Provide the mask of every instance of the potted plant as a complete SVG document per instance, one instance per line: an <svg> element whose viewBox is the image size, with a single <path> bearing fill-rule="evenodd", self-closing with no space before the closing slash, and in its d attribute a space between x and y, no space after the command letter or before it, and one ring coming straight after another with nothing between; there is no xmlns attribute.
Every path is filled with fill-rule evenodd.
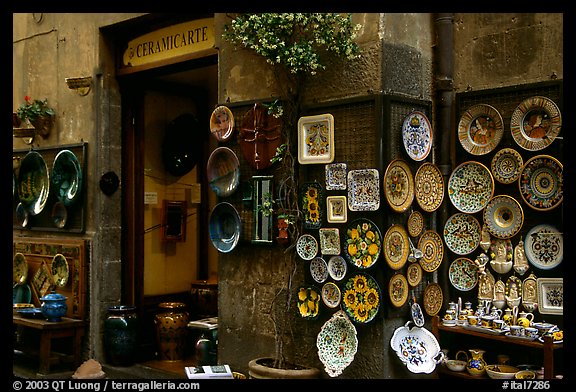
<svg viewBox="0 0 576 392"><path fill-rule="evenodd" d="M25 101L16 111L16 116L13 115L13 126L17 124L19 125L14 128L18 128L24 124L25 126L21 128L34 128L37 132L44 136L48 135L53 124L55 113L54 109L48 105L48 100L31 99L31 96L25 96Z"/></svg>

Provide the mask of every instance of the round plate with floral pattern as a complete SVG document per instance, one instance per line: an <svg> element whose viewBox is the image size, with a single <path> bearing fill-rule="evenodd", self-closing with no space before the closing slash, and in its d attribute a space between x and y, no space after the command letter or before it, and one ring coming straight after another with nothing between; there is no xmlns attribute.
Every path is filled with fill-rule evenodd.
<svg viewBox="0 0 576 392"><path fill-rule="evenodd" d="M427 285L424 291L423 298L423 302L424 308L426 312L429 316L433 316L437 314L442 307L443 303L443 295L441 287L438 283L431 282L427 284Z"/></svg>
<svg viewBox="0 0 576 392"><path fill-rule="evenodd" d="M477 219L472 215L461 213L456 213L449 218L445 224L443 237L446 244L451 251L459 255L466 255L472 253L478 246L480 242L481 232L481 226Z"/></svg>
<svg viewBox="0 0 576 392"><path fill-rule="evenodd" d="M381 293L380 288L375 279L370 275L363 273L357 273L349 278L342 289L342 307L350 319L356 323L367 323L373 320L378 312L381 302Z"/></svg>
<svg viewBox="0 0 576 392"><path fill-rule="evenodd" d="M329 275L326 261L321 257L314 257L310 263L310 272L313 279L318 283L322 283L326 281Z"/></svg>
<svg viewBox="0 0 576 392"><path fill-rule="evenodd" d="M563 166L555 157L544 155L539 155L531 158L525 163L520 174L519 181L520 194L523 200L532 208L539 211L545 211L553 209L563 202Z"/></svg>
<svg viewBox="0 0 576 392"><path fill-rule="evenodd" d="M449 279L452 285L457 289L463 291L468 291L474 288L478 282L478 268L470 258L460 257L452 262L449 268Z"/></svg>
<svg viewBox="0 0 576 392"><path fill-rule="evenodd" d="M417 286L421 281L423 273L422 268L419 263L412 263L408 266L406 274L407 276L407 280L410 286L413 287Z"/></svg>
<svg viewBox="0 0 576 392"><path fill-rule="evenodd" d="M444 182L442 174L438 167L432 163L426 162L421 165L416 172L414 181L415 185L415 197L418 204L425 212L432 212L439 208L442 203L444 196Z"/></svg>
<svg viewBox="0 0 576 392"><path fill-rule="evenodd" d="M323 302L327 307L331 308L335 308L340 305L341 301L341 292L338 286L333 282L328 282L323 285L322 290L322 298Z"/></svg>
<svg viewBox="0 0 576 392"><path fill-rule="evenodd" d="M399 159L394 159L388 166L384 175L383 184L384 193L387 201L391 208L397 212L403 212L407 210L413 202L414 196L414 181L412 172L406 161Z"/></svg>
<svg viewBox="0 0 576 392"><path fill-rule="evenodd" d="M337 281L342 280L346 274L347 270L347 264L345 260L342 256L336 255L338 256L333 256L329 259L328 264L328 271L331 278Z"/></svg>
<svg viewBox="0 0 576 392"><path fill-rule="evenodd" d="M346 259L354 266L363 269L369 268L375 264L379 257L382 245L382 239L380 231L376 224L369 220L361 218L351 222L346 231L345 238L344 254Z"/></svg>
<svg viewBox="0 0 576 392"><path fill-rule="evenodd" d="M333 314L331 318L322 326L321 330L318 334L316 344L320 361L324 364L325 369L329 376L334 377L340 375L345 368L353 361L358 348L357 332L355 327L344 311L340 310Z"/></svg>
<svg viewBox="0 0 576 392"><path fill-rule="evenodd" d="M298 289L296 301L298 312L302 318L309 319L316 319L318 316L320 307L319 307L321 296L320 292L317 287L311 286L302 286Z"/></svg>
<svg viewBox="0 0 576 392"><path fill-rule="evenodd" d="M402 128L402 136L405 149L410 158L416 161L421 161L425 159L431 151L433 136L432 127L426 115L419 111L414 111L405 118Z"/></svg>
<svg viewBox="0 0 576 392"><path fill-rule="evenodd" d="M491 161L491 171L495 179L502 184L509 184L517 180L523 166L523 158L517 151L511 148L504 148L496 152Z"/></svg>
<svg viewBox="0 0 576 392"><path fill-rule="evenodd" d="M391 302L396 308L403 306L406 302L408 298L409 288L408 282L402 273L396 272L390 279L388 289Z"/></svg>
<svg viewBox="0 0 576 392"><path fill-rule="evenodd" d="M504 127L502 118L499 112L492 106L485 104L478 104L469 108L461 117L458 127L458 137L461 144L466 151L474 155L483 155L489 153L498 145L502 138Z"/></svg>
<svg viewBox="0 0 576 392"><path fill-rule="evenodd" d="M302 234L298 239L296 245L297 254L304 260L311 260L317 255L318 251L318 243L315 237L309 234Z"/></svg>
<svg viewBox="0 0 576 392"><path fill-rule="evenodd" d="M494 192L494 180L488 168L480 162L472 161L461 163L452 173L448 181L448 195L455 208L462 212L472 214L482 210L487 204L492 197Z"/></svg>
<svg viewBox="0 0 576 392"><path fill-rule="evenodd" d="M483 212L483 218L489 232L489 233L495 237L503 239L511 238L519 232L522 227L524 219L522 207L518 201L512 197L507 195L497 195L492 198L486 207Z"/></svg>
<svg viewBox="0 0 576 392"><path fill-rule="evenodd" d="M543 149L552 143L560 132L562 123L561 113L556 104L548 98L541 96L535 96L526 99L520 103L512 113L510 121L510 127L513 138L520 147L530 151L535 151Z"/></svg>
<svg viewBox="0 0 576 392"><path fill-rule="evenodd" d="M426 230L421 236L418 243L418 249L422 250L423 256L418 260L425 272L433 272L439 267L443 259L444 253L444 248L441 236L436 232L432 230Z"/></svg>
<svg viewBox="0 0 576 392"><path fill-rule="evenodd" d="M419 211L414 211L408 216L407 226L407 230L411 237L417 237L422 231L424 227L424 219L423 214Z"/></svg>
<svg viewBox="0 0 576 392"><path fill-rule="evenodd" d="M536 267L545 270L551 269L559 265L563 259L563 236L554 226L546 224L542 224L534 227L529 231L524 242L524 246L525 254L530 263Z"/></svg>
<svg viewBox="0 0 576 392"><path fill-rule="evenodd" d="M394 270L400 270L406 263L411 250L408 234L405 228L401 225L397 224L393 224L387 231L384 237L384 256L389 266Z"/></svg>

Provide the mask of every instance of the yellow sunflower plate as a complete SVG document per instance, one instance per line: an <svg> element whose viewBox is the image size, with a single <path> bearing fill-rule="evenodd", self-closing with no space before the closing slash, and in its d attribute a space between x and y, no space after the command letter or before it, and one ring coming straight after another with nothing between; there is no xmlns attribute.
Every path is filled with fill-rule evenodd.
<svg viewBox="0 0 576 392"><path fill-rule="evenodd" d="M379 285L373 277L364 273L357 273L347 280L342 289L342 307L352 322L358 323L367 323L373 320L377 314L381 303L381 293Z"/></svg>

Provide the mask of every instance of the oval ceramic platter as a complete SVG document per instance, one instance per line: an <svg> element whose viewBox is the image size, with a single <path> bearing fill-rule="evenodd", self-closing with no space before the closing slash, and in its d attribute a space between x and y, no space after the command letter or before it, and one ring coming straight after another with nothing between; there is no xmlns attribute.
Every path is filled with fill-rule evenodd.
<svg viewBox="0 0 576 392"><path fill-rule="evenodd" d="M504 129L503 121L499 112L492 106L485 104L478 104L471 107L461 116L458 127L458 137L461 144L464 149L471 154L476 155L483 155L489 153L498 145L502 138Z"/></svg>
<svg viewBox="0 0 576 392"><path fill-rule="evenodd" d="M325 176L326 190L346 190L347 184L347 163L332 163L325 165Z"/></svg>
<svg viewBox="0 0 576 392"><path fill-rule="evenodd" d="M397 224L393 224L387 231L384 237L384 255L388 266L394 270L400 270L406 263L411 250L408 234L405 228L401 225Z"/></svg>
<svg viewBox="0 0 576 392"><path fill-rule="evenodd" d="M402 128L402 136L405 149L410 158L416 161L423 161L429 154L433 143L433 133L431 125L426 115L419 111L414 111L405 118Z"/></svg>
<svg viewBox="0 0 576 392"><path fill-rule="evenodd" d="M542 224L534 227L527 233L524 243L525 254L529 262L534 266L540 269L547 270L554 268L560 264L563 259L563 237L556 227L546 224Z"/></svg>
<svg viewBox="0 0 576 392"><path fill-rule="evenodd" d="M456 254L461 255L466 255L472 253L478 246L480 242L481 232L481 226L477 219L471 215L463 213L456 213L447 220L444 229L444 241L449 249Z"/></svg>
<svg viewBox="0 0 576 392"><path fill-rule="evenodd" d="M388 287L388 292L390 300L393 306L398 308L403 306L406 302L408 298L409 290L409 286L407 280L402 273L396 272L390 279Z"/></svg>
<svg viewBox="0 0 576 392"><path fill-rule="evenodd" d="M529 159L524 165L522 169L518 180L521 197L526 204L535 210L542 211L552 210L563 202L563 166L555 157L544 155L538 155Z"/></svg>
<svg viewBox="0 0 576 392"><path fill-rule="evenodd" d="M315 237L309 234L302 234L298 239L296 243L296 250L298 255L304 260L311 260L317 255L318 251L318 242Z"/></svg>
<svg viewBox="0 0 576 392"><path fill-rule="evenodd" d="M541 96L535 96L526 99L519 104L512 113L510 121L510 127L513 138L518 145L526 150L533 151L537 151L546 147L552 143L560 132L562 123L561 113L558 107L551 99Z"/></svg>
<svg viewBox="0 0 576 392"><path fill-rule="evenodd" d="M50 187L50 183L48 169L45 161L41 154L35 151L29 151L21 161L20 166L18 180L18 193L19 199L25 210L30 215L38 215L45 207L48 197Z"/></svg>
<svg viewBox="0 0 576 392"><path fill-rule="evenodd" d="M327 279L329 274L328 269L327 263L325 261L322 257L314 257L310 262L310 267L309 265L311 275L314 280L318 283L324 283Z"/></svg>
<svg viewBox="0 0 576 392"><path fill-rule="evenodd" d="M413 211L409 216L407 222L407 228L408 232L411 237L418 237L424 228L424 218L423 214L419 211Z"/></svg>
<svg viewBox="0 0 576 392"><path fill-rule="evenodd" d="M16 285L24 284L26 282L28 275L28 264L25 256L22 253L18 252L13 256L13 283Z"/></svg>
<svg viewBox="0 0 576 392"><path fill-rule="evenodd" d="M411 205L414 198L414 181L412 172L406 161L399 159L394 159L388 166L384 175L383 184L384 193L387 201L391 208L397 212L405 212Z"/></svg>
<svg viewBox="0 0 576 392"><path fill-rule="evenodd" d="M318 317L320 306L321 294L317 287L311 286L300 286L297 292L297 296L296 303L298 312L301 317L305 319L315 319Z"/></svg>
<svg viewBox="0 0 576 392"><path fill-rule="evenodd" d="M457 289L463 291L470 291L478 284L478 268L470 258L460 257L452 262L449 268L449 279L452 285Z"/></svg>
<svg viewBox="0 0 576 392"><path fill-rule="evenodd" d="M333 280L338 281L342 280L345 276L347 271L347 264L344 258L338 255L339 256L333 256L329 259L328 264L328 271L330 276Z"/></svg>
<svg viewBox="0 0 576 392"><path fill-rule="evenodd" d="M437 283L431 282L427 284L427 285L424 291L423 298L423 302L424 308L426 312L429 316L434 316L439 313L442 307L443 303L443 294L441 286Z"/></svg>
<svg viewBox="0 0 576 392"><path fill-rule="evenodd" d="M361 169L357 170L349 170L347 176L348 198L348 208L352 211L373 211L378 210L380 203L380 190L379 173L377 169Z"/></svg>
<svg viewBox="0 0 576 392"><path fill-rule="evenodd" d="M227 197L234 193L238 187L240 180L240 163L238 158L234 151L226 147L218 147L211 153L207 163L207 179L211 188L218 197Z"/></svg>
<svg viewBox="0 0 576 392"><path fill-rule="evenodd" d="M375 264L380 255L382 247L382 237L379 229L374 222L367 219L362 218L351 222L346 231L344 239L344 255L350 264L358 268L363 269L369 268Z"/></svg>
<svg viewBox="0 0 576 392"><path fill-rule="evenodd" d="M432 272L439 268L444 256L444 248L441 236L436 232L432 230L426 230L421 236L418 243L418 247L422 252L422 258L419 259L419 262L424 271L428 272Z"/></svg>
<svg viewBox="0 0 576 392"><path fill-rule="evenodd" d="M442 174L438 167L432 163L426 162L421 165L416 172L414 180L415 188L415 197L418 204L425 212L432 212L439 208L442 203L444 196L444 182Z"/></svg>
<svg viewBox="0 0 576 392"><path fill-rule="evenodd" d="M56 286L59 287L63 287L67 284L69 276L69 268L68 263L65 257L61 254L57 254L52 258L51 269L52 277Z"/></svg>
<svg viewBox="0 0 576 392"><path fill-rule="evenodd" d="M233 114L229 108L225 106L219 106L214 109L211 115L210 120L210 126L211 134L217 141L222 142L227 141L232 136L234 127L234 118Z"/></svg>
<svg viewBox="0 0 576 392"><path fill-rule="evenodd" d="M483 212L483 219L490 234L498 238L505 239L510 238L517 234L520 230L522 228L524 219L522 207L513 197L506 195L497 195L490 200Z"/></svg>
<svg viewBox="0 0 576 392"><path fill-rule="evenodd" d="M381 302L381 291L379 285L373 277L364 273L356 273L349 278L345 283L342 289L342 307L352 322L362 324L367 323L373 320L377 314L379 310Z"/></svg>
<svg viewBox="0 0 576 392"><path fill-rule="evenodd" d="M323 325L318 335L316 344L320 361L324 364L325 369L329 376L334 377L340 375L345 368L353 361L358 348L357 332L355 326L349 319L344 311L340 310L333 314L331 318Z"/></svg>
<svg viewBox="0 0 576 392"><path fill-rule="evenodd" d="M435 369L437 363L436 358L441 352L440 346L434 335L425 328L418 327L408 328L409 322L404 326L396 329L390 341L391 348L393 349L398 357L411 373L432 373Z"/></svg>
<svg viewBox="0 0 576 392"><path fill-rule="evenodd" d="M481 211L487 204L492 197L494 192L494 180L488 168L480 162L473 161L469 161L461 164L453 171L448 180L448 196L455 208L462 212L472 214Z"/></svg>
<svg viewBox="0 0 576 392"><path fill-rule="evenodd" d="M327 307L333 309L339 306L341 302L341 292L338 286L333 282L328 282L323 285L321 294L323 302Z"/></svg>
<svg viewBox="0 0 576 392"><path fill-rule="evenodd" d="M77 201L81 193L82 185L82 172L80 164L75 154L68 150L61 150L55 157L53 164L51 176L51 187L56 193L57 199L67 207L71 205Z"/></svg>
<svg viewBox="0 0 576 392"><path fill-rule="evenodd" d="M416 287L420 283L422 278L423 272L422 268L419 263L411 263L407 268L406 274L406 278L408 282L408 284L412 287Z"/></svg>
<svg viewBox="0 0 576 392"><path fill-rule="evenodd" d="M523 166L523 158L517 151L511 148L504 148L495 153L491 161L491 171L495 180L503 184L510 184L517 180Z"/></svg>

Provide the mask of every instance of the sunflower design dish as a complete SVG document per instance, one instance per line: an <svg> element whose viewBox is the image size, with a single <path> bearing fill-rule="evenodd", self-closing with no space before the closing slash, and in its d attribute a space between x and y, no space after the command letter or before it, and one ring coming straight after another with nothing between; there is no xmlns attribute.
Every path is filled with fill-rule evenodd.
<svg viewBox="0 0 576 392"><path fill-rule="evenodd" d="M379 310L381 301L381 291L375 279L369 275L364 273L358 273L347 280L342 290L342 306L351 321L358 323L367 323L373 320Z"/></svg>
<svg viewBox="0 0 576 392"><path fill-rule="evenodd" d="M344 244L344 255L350 264L361 269L365 269L374 265L378 259L380 255L382 244L381 233L377 226L369 220L365 219L358 219L351 223L346 232Z"/></svg>
<svg viewBox="0 0 576 392"><path fill-rule="evenodd" d="M298 289L297 296L297 306L298 312L302 318L309 319L317 319L319 312L319 306L321 298L320 291L316 287L312 286L302 286Z"/></svg>
<svg viewBox="0 0 576 392"><path fill-rule="evenodd" d="M308 229L316 229L321 227L324 210L325 210L324 205L323 190L320 184L315 182L302 184L301 207L304 214L304 227Z"/></svg>

